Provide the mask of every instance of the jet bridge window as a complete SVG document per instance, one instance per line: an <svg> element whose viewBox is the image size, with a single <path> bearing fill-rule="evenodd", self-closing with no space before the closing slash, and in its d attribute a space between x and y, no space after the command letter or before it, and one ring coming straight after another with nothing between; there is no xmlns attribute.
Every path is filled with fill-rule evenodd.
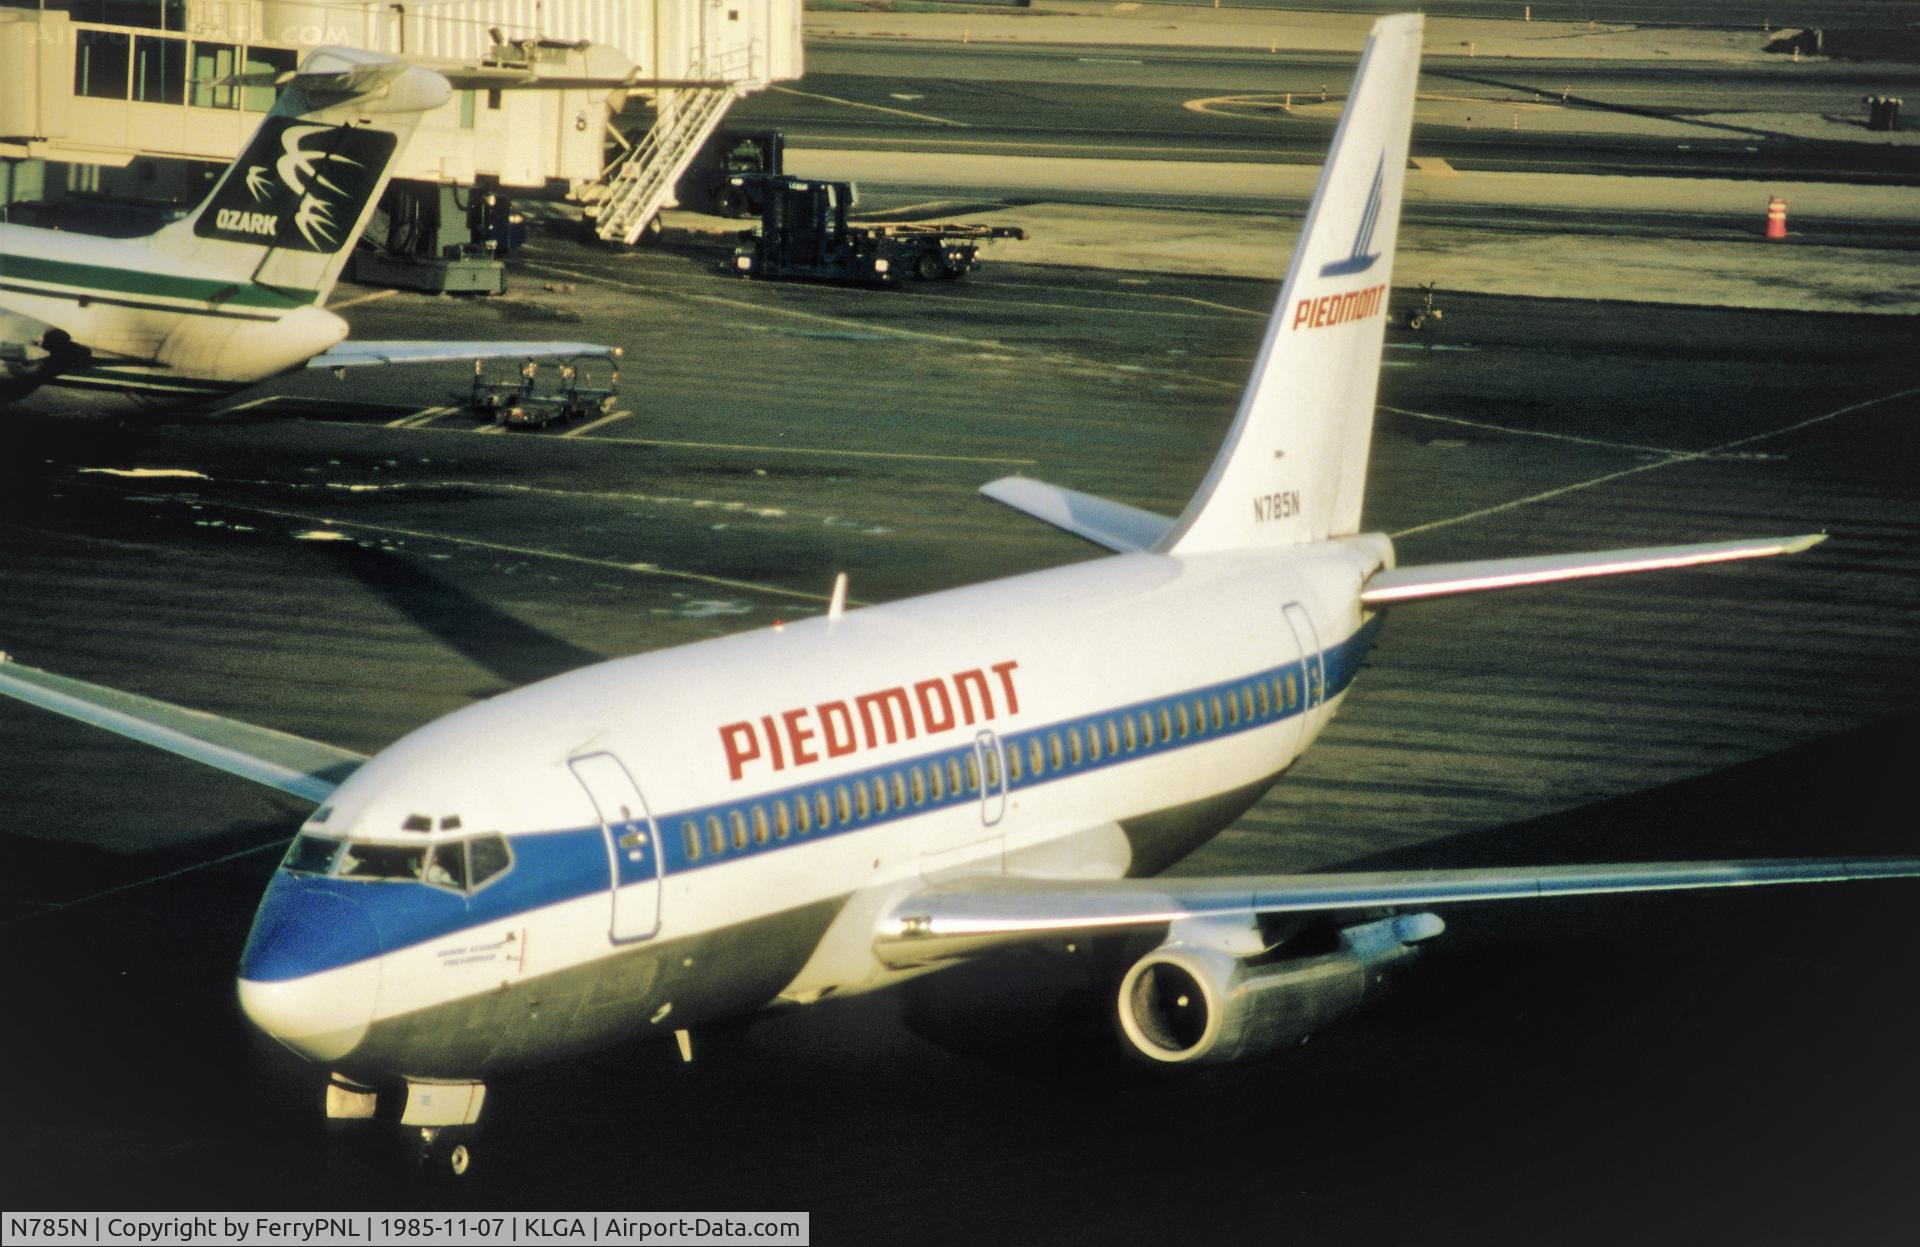
<svg viewBox="0 0 1920 1247"><path fill-rule="evenodd" d="M237 47L232 44L196 40L192 46L188 102L193 107L228 109L238 108L239 90L234 85L220 85L222 81L233 76L237 68Z"/></svg>
<svg viewBox="0 0 1920 1247"><path fill-rule="evenodd" d="M120 32L81 29L73 32L75 47L74 95L92 98L123 99L129 98L129 74L131 62L131 36Z"/></svg>
<svg viewBox="0 0 1920 1247"><path fill-rule="evenodd" d="M168 104L184 104L186 92L187 43L184 39L141 35L135 38L133 71L132 98L142 102Z"/></svg>
<svg viewBox="0 0 1920 1247"><path fill-rule="evenodd" d="M303 873L324 874L328 872L343 842L338 838L303 833L296 836L281 864L284 869Z"/></svg>
<svg viewBox="0 0 1920 1247"><path fill-rule="evenodd" d="M248 85L242 88L241 106L245 111L264 112L271 110L278 98L280 87L270 84L273 78L290 73L296 68L298 53L296 49L249 47L246 53L245 71L248 78L257 79L270 85Z"/></svg>

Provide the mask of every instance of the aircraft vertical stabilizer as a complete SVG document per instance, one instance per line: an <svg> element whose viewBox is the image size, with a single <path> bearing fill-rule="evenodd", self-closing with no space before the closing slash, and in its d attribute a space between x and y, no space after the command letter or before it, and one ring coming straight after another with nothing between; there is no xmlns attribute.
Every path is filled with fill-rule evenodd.
<svg viewBox="0 0 1920 1247"><path fill-rule="evenodd" d="M1373 27L1253 374L1232 428L1202 487L1159 548L1176 553L1305 543L1358 532L1360 519L1423 32L1420 14L1383 18Z"/></svg>
<svg viewBox="0 0 1920 1247"><path fill-rule="evenodd" d="M150 249L245 282L261 283L320 304L333 286L390 177L395 160L424 112L450 99L450 86L440 75L390 56L346 48L321 48L308 55L256 133L207 198L194 211L143 240Z"/></svg>

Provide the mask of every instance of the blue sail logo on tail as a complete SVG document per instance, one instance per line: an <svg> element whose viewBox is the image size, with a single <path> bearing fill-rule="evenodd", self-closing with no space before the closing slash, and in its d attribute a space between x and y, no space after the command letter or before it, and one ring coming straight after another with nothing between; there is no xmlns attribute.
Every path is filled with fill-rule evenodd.
<svg viewBox="0 0 1920 1247"><path fill-rule="evenodd" d="M1366 271L1380 258L1380 252L1369 252L1382 205L1384 174L1384 151L1376 170L1349 257L1329 263L1321 268L1320 275L1326 277L1349 275Z"/></svg>

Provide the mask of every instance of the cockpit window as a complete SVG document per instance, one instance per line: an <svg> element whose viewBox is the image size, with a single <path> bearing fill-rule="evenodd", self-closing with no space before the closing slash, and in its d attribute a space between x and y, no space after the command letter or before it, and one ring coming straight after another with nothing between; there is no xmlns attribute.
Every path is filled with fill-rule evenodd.
<svg viewBox="0 0 1920 1247"><path fill-rule="evenodd" d="M475 837L468 843L470 866L470 887L478 888L507 869L511 863L511 854L505 837L494 834Z"/></svg>
<svg viewBox="0 0 1920 1247"><path fill-rule="evenodd" d="M342 844L339 838L302 833L296 836L282 863L283 868L295 872L322 874L327 872Z"/></svg>
<svg viewBox="0 0 1920 1247"><path fill-rule="evenodd" d="M469 894L509 869L513 859L506 838L496 832L430 845L407 845L349 842L342 851L342 841L302 834L287 857L287 868L323 873L331 862L336 877L365 880L414 881ZM314 864L296 864L304 841L318 841L309 860Z"/></svg>
<svg viewBox="0 0 1920 1247"><path fill-rule="evenodd" d="M465 846L462 842L442 843L433 849L421 876L423 881L433 885L461 890L467 887L467 870Z"/></svg>
<svg viewBox="0 0 1920 1247"><path fill-rule="evenodd" d="M395 845L352 843L341 856L337 871L341 877L367 879L398 880L420 880L427 853L426 846Z"/></svg>

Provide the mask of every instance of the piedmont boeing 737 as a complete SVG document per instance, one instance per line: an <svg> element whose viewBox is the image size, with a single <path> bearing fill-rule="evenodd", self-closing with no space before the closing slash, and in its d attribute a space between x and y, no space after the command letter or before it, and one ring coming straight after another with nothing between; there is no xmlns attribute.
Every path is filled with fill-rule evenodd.
<svg viewBox="0 0 1920 1247"><path fill-rule="evenodd" d="M1078 949L1108 965L1119 1034L1144 1059L1171 1065L1248 1059L1301 1041L1351 1010L1444 925L1433 910L1469 901L1920 875L1920 858L1756 860L1217 878L1154 878L1248 809L1316 739L1349 691L1390 606L1433 597L1796 552L1817 535L1396 569L1389 539L1359 529L1422 30L1418 15L1385 18L1374 27L1245 396L1211 471L1177 520L1020 478L994 482L985 493L1118 552L1113 557L855 611L836 598L823 617L594 665L469 706L418 729L372 758L23 667L0 663L0 691L253 779L315 803L262 898L237 974L240 1005L258 1027L329 1072L328 1115L396 1120L434 1170L464 1172L489 1077L637 1037L677 1035L744 1013L885 986L935 965L1014 945Z"/></svg>
<svg viewBox="0 0 1920 1247"><path fill-rule="evenodd" d="M121 240L0 223L0 403L18 399L47 384L115 390L186 401L224 395L297 368L462 360L485 356L613 355L612 347L566 342L345 342L347 323L322 307L390 177L394 162L424 112L447 101L451 88L441 75L388 56L326 47L309 54L249 143L203 202L183 218L145 237Z"/></svg>

